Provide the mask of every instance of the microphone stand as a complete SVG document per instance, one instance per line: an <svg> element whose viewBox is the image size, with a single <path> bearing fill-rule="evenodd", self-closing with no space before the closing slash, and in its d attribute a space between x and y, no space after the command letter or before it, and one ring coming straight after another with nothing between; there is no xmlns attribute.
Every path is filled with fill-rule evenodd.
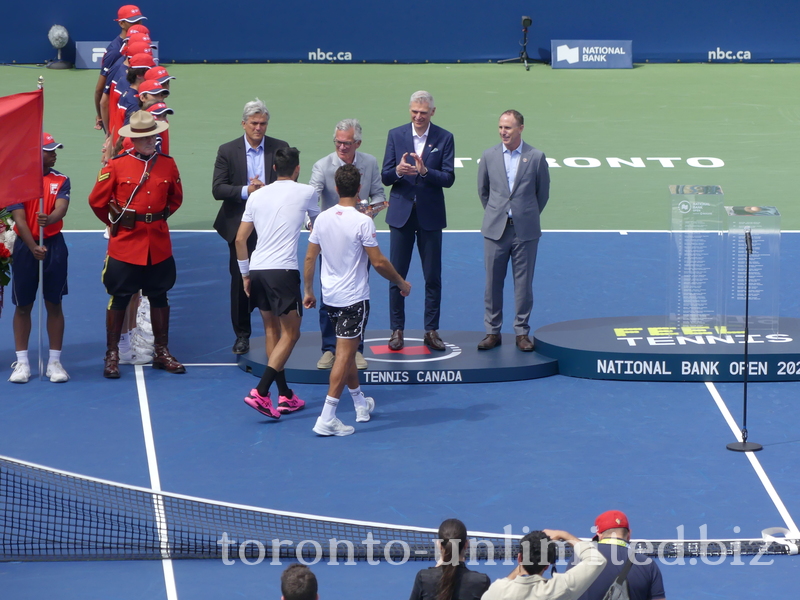
<svg viewBox="0 0 800 600"><path fill-rule="evenodd" d="M759 444L747 441L748 437L747 424L747 394L749 363L748 361L749 337L749 288L750 256L752 253L752 243L751 228L747 225L744 229L746 248L746 285L745 308L745 328L743 386L743 423L741 431L742 441L727 444L727 449L739 452L753 452L762 450L763 446Z"/></svg>

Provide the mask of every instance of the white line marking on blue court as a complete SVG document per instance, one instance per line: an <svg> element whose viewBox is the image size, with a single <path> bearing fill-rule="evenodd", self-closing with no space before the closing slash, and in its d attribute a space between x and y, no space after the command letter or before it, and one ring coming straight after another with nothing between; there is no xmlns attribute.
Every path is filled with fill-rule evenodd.
<svg viewBox="0 0 800 600"><path fill-rule="evenodd" d="M792 518L756 456L753 452L744 452L749 460L755 471L784 521L787 527L790 531L786 535L787 538L796 538L800 537L800 531ZM712 382L705 382L707 388L738 442L743 441L740 428L736 422L718 391Z"/></svg>
<svg viewBox="0 0 800 600"><path fill-rule="evenodd" d="M137 388L148 467L150 478L150 488L158 492L162 491L160 481L148 400L143 369L141 365L135 365L135 371ZM160 495L154 493L153 497L155 514L162 554L165 558L161 560L163 571L167 596L167 600L178 600L177 592L172 562L169 558L169 540L163 500Z"/></svg>

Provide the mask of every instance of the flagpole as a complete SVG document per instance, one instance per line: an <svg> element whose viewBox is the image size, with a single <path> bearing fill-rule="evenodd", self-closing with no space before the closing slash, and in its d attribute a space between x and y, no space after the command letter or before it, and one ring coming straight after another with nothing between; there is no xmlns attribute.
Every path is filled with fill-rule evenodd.
<svg viewBox="0 0 800 600"><path fill-rule="evenodd" d="M37 291L38 305L38 357L39 379L41 382L45 375L43 355L43 283L44 259L39 262L39 282ZM43 131L39 131L40 149L40 181L43 181L43 153L41 141L43 135ZM44 243L44 228L39 224L39 245L43 247ZM44 213L43 194L43 186L41 189L39 204L39 214ZM43 92L44 82L44 78L40 75L38 78L37 88Z"/></svg>

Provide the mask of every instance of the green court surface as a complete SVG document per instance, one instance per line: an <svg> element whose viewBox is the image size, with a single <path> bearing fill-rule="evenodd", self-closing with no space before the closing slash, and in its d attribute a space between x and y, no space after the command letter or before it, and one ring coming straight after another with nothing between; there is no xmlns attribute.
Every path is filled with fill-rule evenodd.
<svg viewBox="0 0 800 600"><path fill-rule="evenodd" d="M217 146L243 133L240 126L242 105L256 96L265 100L272 114L268 133L301 149L301 181L308 181L313 162L332 151L332 131L338 119L357 117L365 128L362 150L382 159L387 130L408 120L407 99L415 89L428 89L438 103L434 122L454 132L460 167L456 167L456 183L447 195L449 229L479 229L482 211L475 189L477 161L484 149L499 142L495 126L500 112L513 107L526 116L525 140L542 150L561 167L552 169L551 199L543 218L544 229L613 230L663 230L668 228L668 184L721 185L728 205L776 205L781 212L783 230L800 229L800 209L795 197L800 184L800 171L796 167L797 142L800 131L800 65L708 64L637 65L633 70L553 70L537 63L527 73L521 65L474 64L386 65L319 65L297 64L179 65L166 65L177 78L172 84L171 151L181 171L185 190L184 206L171 220L172 229L209 229L218 208L210 193L211 177ZM45 129L65 144L56 167L73 179L73 203L67 219L67 229L100 229L85 201L97 174L102 134L93 129L93 94L97 71L51 71L40 67L4 66L0 68L0 96L35 89L38 75L45 76Z"/></svg>

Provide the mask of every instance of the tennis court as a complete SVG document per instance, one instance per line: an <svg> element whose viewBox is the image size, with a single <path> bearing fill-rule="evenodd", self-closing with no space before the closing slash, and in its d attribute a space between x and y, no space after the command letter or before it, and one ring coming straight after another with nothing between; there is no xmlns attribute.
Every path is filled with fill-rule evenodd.
<svg viewBox="0 0 800 600"><path fill-rule="evenodd" d="M599 382L561 377L503 384L375 386L376 415L347 439L318 439L310 430L324 396L323 386L295 385L310 409L277 422L266 422L240 400L255 379L234 366L227 312L226 244L209 228L217 208L209 190L216 146L238 135L241 105L258 95L272 112L269 133L301 148L302 182L314 160L330 152L330 133L337 120L356 115L365 127L362 150L381 157L387 129L406 121L405 102L411 90L428 88L437 99L436 122L454 133L461 166L447 198L450 233L445 234L442 329L475 331L475 344L482 338L483 256L479 232L480 208L474 189L477 157L496 140L496 116L512 106L527 116L524 138L556 161L536 274L533 328L569 319L663 313L666 307L669 183L722 185L728 204L774 204L782 213L781 315L797 315L798 282L794 268L800 251L794 151L800 122L795 65L645 65L629 71L567 72L494 65L341 66L321 65L174 65L172 146L185 186L184 207L170 220L180 280L170 295L173 313L170 349L189 369L184 377L128 366L119 382L102 379L104 292L98 278L105 244L85 201L96 174L100 137L91 129L93 72L45 73L45 129L65 144L56 167L73 178L73 201L66 223L71 264L64 363L73 378L66 386L37 381L21 386L0 382L0 455L148 489L155 465L163 491L278 510L435 529L444 517L457 516L473 531L496 532L557 527L588 538L595 515L614 507L629 514L635 538L646 539L697 538L705 525L708 539L757 538L769 527L792 527L800 509L797 384L750 384L750 437L766 447L757 457L766 480L745 455L724 449L735 438L720 406L740 420L741 384ZM277 597L283 565L229 565L213 560L0 563L0 586L11 598L58 597L145 598ZM662 566L668 597L748 598L765 594L789 598L798 578L798 558L778 555L769 566L706 561ZM431 563L331 565L315 564L324 598L407 597L416 571ZM0 67L0 96L33 88L40 69ZM388 328L387 285L373 279L371 329ZM0 354L13 361L10 302L0 322ZM407 305L409 328L422 325L422 301L413 295ZM512 569L499 563L474 567L497 579ZM690 166L687 158L720 158L723 167ZM303 335L316 335L316 311L306 313ZM418 262L408 278L421 291ZM614 164L639 156L645 167ZM383 249L388 250L388 234L378 234Z"/></svg>

